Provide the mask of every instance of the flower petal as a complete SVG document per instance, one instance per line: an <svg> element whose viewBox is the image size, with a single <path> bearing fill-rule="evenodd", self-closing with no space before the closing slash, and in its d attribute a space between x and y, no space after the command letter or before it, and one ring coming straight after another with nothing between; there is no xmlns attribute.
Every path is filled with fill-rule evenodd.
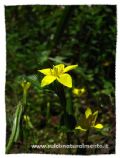
<svg viewBox="0 0 120 158"><path fill-rule="evenodd" d="M68 74L62 74L62 76L61 74L59 78L57 78L58 81L65 86L69 87L70 89L72 86L72 79L70 75Z"/></svg>
<svg viewBox="0 0 120 158"><path fill-rule="evenodd" d="M49 68L45 68L47 69L37 70L40 72L44 74L45 75L51 75L51 69Z"/></svg>
<svg viewBox="0 0 120 158"><path fill-rule="evenodd" d="M67 72L71 70L76 68L77 67L79 66L77 65L69 65L71 66L67 66L64 70L64 72Z"/></svg>
<svg viewBox="0 0 120 158"><path fill-rule="evenodd" d="M79 95L80 90L76 88L74 88L72 92L74 93L72 94Z"/></svg>
<svg viewBox="0 0 120 158"><path fill-rule="evenodd" d="M86 120L91 114L92 116L92 112L90 108L88 106L85 112Z"/></svg>
<svg viewBox="0 0 120 158"><path fill-rule="evenodd" d="M78 126L74 128L82 131L87 131L87 129L83 129L81 126Z"/></svg>
<svg viewBox="0 0 120 158"><path fill-rule="evenodd" d="M102 129L103 127L103 125L101 124L97 124L93 127L95 128Z"/></svg>
<svg viewBox="0 0 120 158"><path fill-rule="evenodd" d="M64 69L64 64L59 64L53 67L60 69Z"/></svg>
<svg viewBox="0 0 120 158"><path fill-rule="evenodd" d="M57 77L51 76L46 76L42 79L41 83L41 87L43 87L52 83L56 78Z"/></svg>

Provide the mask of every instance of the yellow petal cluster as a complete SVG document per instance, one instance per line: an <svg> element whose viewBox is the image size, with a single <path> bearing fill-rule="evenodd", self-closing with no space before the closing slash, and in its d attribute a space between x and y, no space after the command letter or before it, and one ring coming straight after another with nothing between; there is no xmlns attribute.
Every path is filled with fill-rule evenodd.
<svg viewBox="0 0 120 158"><path fill-rule="evenodd" d="M95 111L93 114L91 108L87 107L86 111L85 112L85 116L83 116L81 120L80 125L79 125L74 129L78 129L82 131L86 131L91 128L93 128L102 129L103 127L103 125L99 123L96 124L96 120L98 116L98 111Z"/></svg>
<svg viewBox="0 0 120 158"><path fill-rule="evenodd" d="M41 87L43 87L50 84L56 80L60 83L64 85L65 86L69 87L70 89L72 86L72 80L71 76L67 73L65 73L73 69L74 69L79 65L72 65L65 67L65 65L63 64L58 64L60 65L53 66L53 69L49 68L44 69L40 70L37 70L40 72L44 74L46 76L42 79L41 83Z"/></svg>
<svg viewBox="0 0 120 158"><path fill-rule="evenodd" d="M83 95L86 91L85 88L74 88L72 91L74 95L79 96Z"/></svg>

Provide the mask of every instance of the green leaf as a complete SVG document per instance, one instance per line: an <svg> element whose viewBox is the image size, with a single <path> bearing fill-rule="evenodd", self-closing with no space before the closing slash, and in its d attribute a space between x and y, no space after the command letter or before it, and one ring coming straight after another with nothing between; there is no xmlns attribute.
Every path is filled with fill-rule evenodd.
<svg viewBox="0 0 120 158"><path fill-rule="evenodd" d="M17 106L17 107L14 118L13 123L11 134L6 148L6 153L8 153L14 141L15 142L16 142L19 136L20 126L20 122L22 114L23 108L23 107L20 101Z"/></svg>

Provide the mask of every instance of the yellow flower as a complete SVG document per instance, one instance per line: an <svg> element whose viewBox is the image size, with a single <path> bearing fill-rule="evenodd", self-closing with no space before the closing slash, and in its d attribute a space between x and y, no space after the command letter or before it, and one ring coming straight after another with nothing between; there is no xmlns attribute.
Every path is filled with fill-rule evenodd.
<svg viewBox="0 0 120 158"><path fill-rule="evenodd" d="M86 89L85 91L85 88L81 88L77 89L79 88L74 88L72 92L74 92L72 93L78 96L80 96L80 95L85 93Z"/></svg>
<svg viewBox="0 0 120 158"><path fill-rule="evenodd" d="M93 128L102 129L103 127L103 125L99 123L97 124L96 125L96 120L98 116L98 111L96 111L93 113L92 114L92 110L88 107L86 111L85 112L85 117L84 115L81 119L80 125L75 128L76 129L78 129L82 131L86 131L91 128Z"/></svg>
<svg viewBox="0 0 120 158"><path fill-rule="evenodd" d="M49 68L44 69L40 70L37 70L40 72L44 74L46 76L42 79L41 83L41 87L43 87L50 84L56 80L65 86L69 87L70 89L72 86L72 80L71 76L67 73L65 73L77 67L79 65L72 65L65 67L64 64L58 64L60 65L53 66L53 69Z"/></svg>

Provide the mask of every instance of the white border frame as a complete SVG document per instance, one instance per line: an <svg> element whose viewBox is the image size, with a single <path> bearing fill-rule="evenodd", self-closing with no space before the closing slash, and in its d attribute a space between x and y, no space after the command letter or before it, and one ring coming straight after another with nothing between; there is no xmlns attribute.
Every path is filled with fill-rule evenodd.
<svg viewBox="0 0 120 158"><path fill-rule="evenodd" d="M5 102L5 87L6 67L6 41L5 22L5 6L22 5L47 5L45 4L54 5L54 4L61 5L91 5L95 4L102 5L117 5L117 43L116 50L117 48L116 55L116 123L117 127L116 132L116 154L108 155L90 155L90 158L91 157L96 158L96 156L100 158L104 156L104 157L119 158L120 156L120 104L119 106L120 102L120 7L119 0L73 0L60 0L60 2L59 2L56 0L0 0L0 38L1 36L0 45L1 50L0 55L0 119L2 123L1 122L0 139L0 156L1 158L6 157L17 157L15 156L22 158L23 156L31 158L36 157L42 156L43 157L57 157L55 158L62 157L79 157L75 155L56 155L52 154L51 156L47 154L5 154L6 133L6 121ZM84 157L83 155L80 155L80 157ZM85 156L85 157L89 157L89 156Z"/></svg>

